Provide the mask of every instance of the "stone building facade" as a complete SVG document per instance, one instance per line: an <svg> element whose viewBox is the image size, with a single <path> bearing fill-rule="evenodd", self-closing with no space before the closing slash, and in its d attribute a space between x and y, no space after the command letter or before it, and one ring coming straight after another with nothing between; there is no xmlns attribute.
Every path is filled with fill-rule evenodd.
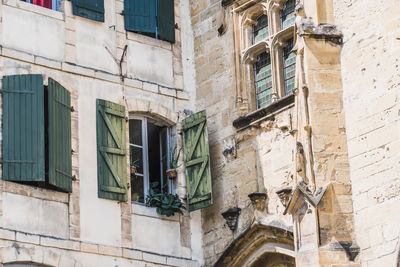
<svg viewBox="0 0 400 267"><path fill-rule="evenodd" d="M197 109L206 109L208 114L214 197L214 206L204 209L202 215L204 257L206 265L229 266L397 266L399 259L399 229L396 217L400 206L398 188L399 158L399 116L397 59L398 55L398 1L343 1L329 0L317 1L305 0L295 1L295 21L290 21L292 1L276 0L254 1L250 0L190 1L195 53ZM290 73L286 71L291 57L285 56L288 46L296 56L294 91L287 90ZM237 217L237 227L230 229L227 222L234 219L234 211ZM260 26L262 22L265 28L260 37ZM293 49L288 42L292 37L294 41ZM260 56L264 53L269 54L268 60Z"/></svg>
<svg viewBox="0 0 400 267"><path fill-rule="evenodd" d="M89 8L89 16L78 13L80 0L40 1L1 0L0 5L0 76L2 80L2 178L0 182L0 265L9 266L100 266L305 266L398 266L400 257L399 237L400 143L398 58L399 52L400 2L392 0L174 0L174 40L160 40L158 31L147 33L131 28L127 3L146 1L104 1L104 13ZM39 74L45 87L51 87L54 80L71 94L71 150L72 188L68 194L42 184L6 182L4 147L9 136L3 133L5 113L11 110L4 101L8 88L7 76ZM166 129L167 147L185 150L179 155L177 180L165 182L168 193L177 193L189 208L180 215L165 217L142 204L152 181L150 149L153 139L130 140L137 134L148 135L145 131L137 132L128 121L125 125L126 152L135 147L145 151L137 180L128 180L126 199L112 200L99 197L103 185L99 178L98 123L96 104L97 99L109 101L125 110L126 119L152 129ZM199 152L203 158L191 159L193 152L188 151L185 129L195 121L182 121L202 109L207 113L207 120L199 120L207 129L199 146L209 148ZM204 196L213 195L200 210L191 211L190 204L200 182ZM193 193L191 175L207 168L208 164L212 175L196 181ZM131 153L126 159L126 174L135 158ZM187 170L203 161L201 169Z"/></svg>
<svg viewBox="0 0 400 267"><path fill-rule="evenodd" d="M26 102L10 102L7 94L13 94L12 90L20 90L23 95L34 87L17 82L23 79L38 82L42 91L56 83L70 93L70 103L57 101L61 108L73 109L70 116L70 126L72 157L72 186L67 193L47 187L45 182L33 182L23 183L7 181L7 173L3 171L0 183L0 266L118 266L199 266L202 261L200 215L199 211L168 217L157 214L154 208L145 207L143 203L131 202L131 194L126 192L135 186L135 179L128 187L122 188L124 201L100 198L100 192L98 146L95 135L100 123L96 109L96 99L126 109L122 114L122 121L130 120L135 116L152 119L157 124L169 129L169 139L172 144L181 142L180 135L175 134L186 110L193 110L194 81L190 78L194 75L190 42L182 43L182 39L191 39L188 5L185 1L170 1L175 24L168 26L175 34L167 42L153 35L127 30L126 14L127 4L122 1L36 1L5 0L0 2L0 74L2 83L2 118L8 117L25 108L33 108ZM8 130L13 132L5 136L4 132L11 120L2 121L2 164L9 166L18 162L4 158L11 151L24 151L24 146L36 146L30 141L20 144L16 141L10 151L6 150L10 145L10 136L27 136L38 122L30 123L28 118L26 128ZM168 190L183 197L185 193L185 177L180 167L177 181L170 182ZM56 143L60 143L67 131L64 127L55 137ZM104 3L103 7L96 6L84 9L85 3ZM105 115L106 119L119 114L115 110ZM130 140L129 128L126 122L126 140ZM126 160L121 166L129 166L129 156ZM116 172L130 173L129 167L125 169ZM45 160L39 155L32 160ZM14 78L16 86L9 85ZM26 166L22 162L21 173ZM23 179L34 179L38 177L26 177ZM121 179L129 180L129 176ZM119 138L124 139L124 133Z"/></svg>

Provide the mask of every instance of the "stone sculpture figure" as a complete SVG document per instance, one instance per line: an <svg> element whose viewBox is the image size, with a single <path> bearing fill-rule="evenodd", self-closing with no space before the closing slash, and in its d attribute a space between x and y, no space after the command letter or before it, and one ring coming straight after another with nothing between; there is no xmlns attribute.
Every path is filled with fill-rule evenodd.
<svg viewBox="0 0 400 267"><path fill-rule="evenodd" d="M303 145L299 142L297 142L296 147L296 170L298 174L301 178L301 181L297 181L299 182L304 181L307 185L309 181L306 176L305 169L305 161Z"/></svg>

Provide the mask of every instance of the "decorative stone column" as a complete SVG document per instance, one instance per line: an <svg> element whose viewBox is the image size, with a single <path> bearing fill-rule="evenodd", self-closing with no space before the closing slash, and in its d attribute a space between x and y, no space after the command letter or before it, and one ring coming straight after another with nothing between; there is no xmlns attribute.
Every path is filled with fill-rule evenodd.
<svg viewBox="0 0 400 267"><path fill-rule="evenodd" d="M350 185L344 113L342 102L342 86L340 66L340 54L342 35L333 24L318 24L313 18L317 17L316 10L322 10L309 7L309 9L298 6L298 16L296 20L297 35L295 49L297 51L296 68L296 126L294 150L296 154L295 158L296 184L288 201L285 213L291 214L293 219L296 253L296 264L303 267L314 266L359 266L359 260L357 256L359 249L355 243L351 185ZM334 140L328 146L326 141L321 140Z"/></svg>

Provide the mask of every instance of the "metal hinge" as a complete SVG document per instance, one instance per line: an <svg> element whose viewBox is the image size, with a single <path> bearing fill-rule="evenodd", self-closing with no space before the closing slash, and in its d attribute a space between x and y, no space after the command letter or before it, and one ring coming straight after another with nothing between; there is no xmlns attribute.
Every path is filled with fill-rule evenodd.
<svg viewBox="0 0 400 267"><path fill-rule="evenodd" d="M71 112L74 112L75 111L73 106L69 106L66 104L62 102L57 99L54 98L55 101L61 105L71 110Z"/></svg>

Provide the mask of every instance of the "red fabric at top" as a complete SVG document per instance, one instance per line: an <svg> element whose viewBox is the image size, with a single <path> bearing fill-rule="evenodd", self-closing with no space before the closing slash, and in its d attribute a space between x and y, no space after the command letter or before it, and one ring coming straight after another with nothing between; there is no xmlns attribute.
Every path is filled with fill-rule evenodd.
<svg viewBox="0 0 400 267"><path fill-rule="evenodd" d="M51 9L52 9L52 0L33 0L33 4L37 5Z"/></svg>

